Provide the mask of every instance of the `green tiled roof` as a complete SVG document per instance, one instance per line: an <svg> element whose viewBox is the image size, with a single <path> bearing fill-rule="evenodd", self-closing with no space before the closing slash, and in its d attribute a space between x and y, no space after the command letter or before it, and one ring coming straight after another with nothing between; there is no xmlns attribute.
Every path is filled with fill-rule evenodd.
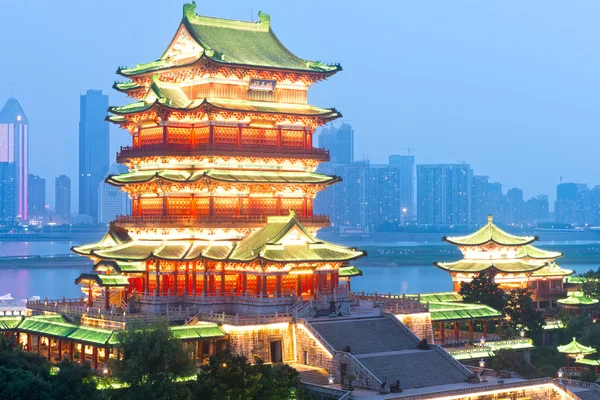
<svg viewBox="0 0 600 400"><path fill-rule="evenodd" d="M221 338L226 336L226 332L220 327L217 324L201 322L199 322L195 325L176 326L171 327L171 332L172 331L175 337L181 340L197 339L216 338Z"/></svg>
<svg viewBox="0 0 600 400"><path fill-rule="evenodd" d="M283 46L270 28L270 17L266 14L259 12L259 22L236 21L195 15L196 3L185 4L182 23L192 38L204 49L193 61L195 61L201 56L218 63L280 69L316 73L331 74L341 69L340 65L329 65L318 62L304 60L296 56ZM177 64L163 59L131 68L121 69L117 72L127 76L134 75L166 68Z"/></svg>
<svg viewBox="0 0 600 400"><path fill-rule="evenodd" d="M459 292L437 292L435 293L429 293L416 295L412 294L406 295L406 297L415 298L419 297L422 303L431 302L462 302L463 299Z"/></svg>
<svg viewBox="0 0 600 400"><path fill-rule="evenodd" d="M113 84L113 88L119 91L126 92L130 90L144 88L144 86L132 81L128 81L130 82L116 82Z"/></svg>
<svg viewBox="0 0 600 400"><path fill-rule="evenodd" d="M542 268L534 272L531 276L567 276L572 274L575 272L572 270L562 268L553 262L553 263Z"/></svg>
<svg viewBox="0 0 600 400"><path fill-rule="evenodd" d="M596 367L600 366L600 360L594 359L588 359L584 358L582 359L576 360L575 363L580 364L592 366L596 366Z"/></svg>
<svg viewBox="0 0 600 400"><path fill-rule="evenodd" d="M452 321L461 320L498 318L502 317L502 313L488 306L479 304L474 304L451 302L429 302L429 309L432 321Z"/></svg>
<svg viewBox="0 0 600 400"><path fill-rule="evenodd" d="M591 298L585 295L580 291L574 291L576 292L569 293L568 297L561 299L557 300L558 303L563 305L578 306L583 306L596 304L600 301L597 299Z"/></svg>
<svg viewBox="0 0 600 400"><path fill-rule="evenodd" d="M543 250L532 245L527 245L520 248L516 258L522 258L526 257L545 260L553 260L563 256L563 253L559 252Z"/></svg>
<svg viewBox="0 0 600 400"><path fill-rule="evenodd" d="M596 353L596 349L592 347L585 346L577 342L575 336L572 341L568 344L556 347L560 353L573 354L591 354Z"/></svg>
<svg viewBox="0 0 600 400"><path fill-rule="evenodd" d="M209 169L207 170L147 170L135 171L117 175L111 175L106 178L107 183L117 186L122 186L127 184L142 183L158 179L174 182L189 183L197 182L203 179L224 182L260 183L283 184L291 183L302 184L330 184L340 181L339 177L308 172L296 171L256 171L222 170Z"/></svg>
<svg viewBox="0 0 600 400"><path fill-rule="evenodd" d="M492 268L501 272L510 273L517 273L532 272L543 268L545 264L527 262L520 259L514 260L473 260L463 259L455 262L437 262L433 264L444 270L452 272L478 273Z"/></svg>
<svg viewBox="0 0 600 400"><path fill-rule="evenodd" d="M346 261L358 258L364 255L362 251L327 242L321 241L310 234L301 224L292 212L291 216L268 217L266 225L237 243L228 241L212 242L197 240L134 240L112 247L89 248L89 254L108 260L124 260L132 262L137 262L152 258L172 260L193 260L198 259L225 260L243 262L249 262L258 258L275 262L326 261ZM104 275L84 274L89 279ZM105 275L115 277L121 275Z"/></svg>
<svg viewBox="0 0 600 400"><path fill-rule="evenodd" d="M560 320L554 320L550 321L546 321L544 326L543 327L544 330L555 330L564 329L565 327L564 323Z"/></svg>
<svg viewBox="0 0 600 400"><path fill-rule="evenodd" d="M58 320L41 319L34 317L26 317L23 321L17 328L20 331L62 338L71 340L96 344L107 344L109 339L113 332L110 330L73 324L65 322L62 317Z"/></svg>
<svg viewBox="0 0 600 400"><path fill-rule="evenodd" d="M0 331L13 329L17 327L21 322L24 318L21 316L0 316Z"/></svg>
<svg viewBox="0 0 600 400"><path fill-rule="evenodd" d="M131 239L127 233L125 229L118 228L112 223L108 231L100 241L95 243L79 246L75 246L70 249L77 254L86 255L90 255L92 250L114 247L130 241Z"/></svg>
<svg viewBox="0 0 600 400"><path fill-rule="evenodd" d="M158 105L177 110L181 110L194 111L202 108L208 110L217 110L255 113L278 114L312 117L320 117L326 120L332 120L340 117L341 115L337 110L324 108L306 104L270 103L266 102L226 99L210 99L188 100L180 96L174 97L175 89L169 92L163 91L159 95L171 97L157 97L151 96L141 101L135 102L122 106L117 106L109 107L109 111L114 114L122 115L139 113L149 110L156 105ZM112 122L121 122L121 119ZM181 95L185 96L182 91Z"/></svg>
<svg viewBox="0 0 600 400"><path fill-rule="evenodd" d="M361 270L354 266L346 266L344 267L340 267L338 273L340 277L348 277L361 276L364 274Z"/></svg>
<svg viewBox="0 0 600 400"><path fill-rule="evenodd" d="M115 274L107 274L87 273L83 273L75 280L75 284L79 284L83 281L92 281L96 282L100 286L105 287L128 286L129 284L127 277L121 275Z"/></svg>
<svg viewBox="0 0 600 400"><path fill-rule="evenodd" d="M106 260L102 260L95 264L93 268L95 270L99 270L110 268L114 269L118 273L137 273L146 271L145 264L141 262L130 262L124 261Z"/></svg>
<svg viewBox="0 0 600 400"><path fill-rule="evenodd" d="M487 243L491 241L504 246L523 246L531 243L538 239L534 236L515 236L507 233L498 228L492 221L492 217L491 214L488 218L488 223L483 227L474 233L466 236L446 237L442 239L454 245L475 246Z"/></svg>

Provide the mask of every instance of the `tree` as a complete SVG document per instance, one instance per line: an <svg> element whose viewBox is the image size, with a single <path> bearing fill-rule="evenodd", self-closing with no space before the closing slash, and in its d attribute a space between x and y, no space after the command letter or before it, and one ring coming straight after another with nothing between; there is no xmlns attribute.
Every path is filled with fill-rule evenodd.
<svg viewBox="0 0 600 400"><path fill-rule="evenodd" d="M194 367L182 345L181 341L174 337L166 322L161 322L154 326L135 330L128 330L120 332L118 337L122 359L115 362L115 376L122 382L130 386L126 398L135 399L185 399L190 398L190 393L186 386L174 382L179 378L188 377L194 373Z"/></svg>
<svg viewBox="0 0 600 400"><path fill-rule="evenodd" d="M8 368L4 366L0 366L0 398L4 400L49 400L53 399L51 386L50 382L35 374L28 370L17 368Z"/></svg>
<svg viewBox="0 0 600 400"><path fill-rule="evenodd" d="M478 274L469 282L462 282L460 291L459 292L465 302L483 304L493 308L501 312L506 307L505 293L494 280L493 275L484 271Z"/></svg>
<svg viewBox="0 0 600 400"><path fill-rule="evenodd" d="M97 388L96 381L93 376L90 365L86 364L82 366L73 363L68 360L63 360L59 365L59 372L52 378L54 398L65 400L91 399L100 397L101 393L97 392Z"/></svg>
<svg viewBox="0 0 600 400"><path fill-rule="evenodd" d="M300 383L298 372L290 366L281 364L275 365L266 365L259 357L255 356L253 365L249 364L244 356L233 356L228 350L211 357L209 363L202 367L194 391L197 398L212 400L275 400L290 398L291 391L295 391L295 398L300 400L309 398L299 387Z"/></svg>
<svg viewBox="0 0 600 400"><path fill-rule="evenodd" d="M526 360L522 352L518 352L509 350L499 350L492 360L492 369L498 372L501 371L509 371L514 372L527 379L539 378L544 376L540 370Z"/></svg>
<svg viewBox="0 0 600 400"><path fill-rule="evenodd" d="M584 273L579 274L576 276L582 280L581 289L586 297L590 297L596 299L600 299L600 267L596 271L590 270Z"/></svg>
<svg viewBox="0 0 600 400"><path fill-rule="evenodd" d="M503 311L509 320L509 324L513 326L516 329L523 329L528 332L528 336L535 339L539 338L545 322L540 311L539 313L536 308L531 297L526 289L514 289L506 292L506 305Z"/></svg>

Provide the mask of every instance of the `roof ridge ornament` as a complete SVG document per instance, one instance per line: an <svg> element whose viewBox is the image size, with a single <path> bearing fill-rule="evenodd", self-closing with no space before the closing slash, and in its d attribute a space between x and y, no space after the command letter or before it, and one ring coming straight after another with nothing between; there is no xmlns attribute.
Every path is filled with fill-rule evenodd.
<svg viewBox="0 0 600 400"><path fill-rule="evenodd" d="M493 222L493 216L492 214L488 214L488 224L492 224Z"/></svg>

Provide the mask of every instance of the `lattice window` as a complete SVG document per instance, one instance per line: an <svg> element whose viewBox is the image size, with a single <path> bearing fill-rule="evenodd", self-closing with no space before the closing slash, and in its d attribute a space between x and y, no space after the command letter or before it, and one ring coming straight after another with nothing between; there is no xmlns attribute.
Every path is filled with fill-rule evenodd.
<svg viewBox="0 0 600 400"><path fill-rule="evenodd" d="M193 131L194 138L193 142L196 144L205 144L209 143L209 136L210 128L208 127L202 127L200 128L194 128Z"/></svg>
<svg viewBox="0 0 600 400"><path fill-rule="evenodd" d="M163 198L140 198L140 207L141 215L162 215L163 211Z"/></svg>
<svg viewBox="0 0 600 400"><path fill-rule="evenodd" d="M214 136L214 143L232 144L236 144L237 142L238 128L234 127L215 127L213 132Z"/></svg>
<svg viewBox="0 0 600 400"><path fill-rule="evenodd" d="M214 213L218 215L233 215L237 214L238 210L238 198L214 198Z"/></svg>
<svg viewBox="0 0 600 400"><path fill-rule="evenodd" d="M278 215L277 203L277 199L271 198L251 198L249 204L248 215Z"/></svg>
<svg viewBox="0 0 600 400"><path fill-rule="evenodd" d="M236 275L231 275L229 274L225 276L225 291L228 293L232 291L237 291L238 287L238 276Z"/></svg>
<svg viewBox="0 0 600 400"><path fill-rule="evenodd" d="M252 293L256 293L257 291L257 279L258 277L254 275L248 275L247 277L246 288L248 292Z"/></svg>
<svg viewBox="0 0 600 400"><path fill-rule="evenodd" d="M285 294L292 293L296 293L297 291L297 275L284 275L282 278L282 292Z"/></svg>
<svg viewBox="0 0 600 400"><path fill-rule="evenodd" d="M267 276L267 293L270 294L276 292L277 284L277 277L275 276Z"/></svg>
<svg viewBox="0 0 600 400"><path fill-rule="evenodd" d="M282 133L282 146L287 147L303 147L303 139L304 133L303 131L283 130Z"/></svg>
<svg viewBox="0 0 600 400"><path fill-rule="evenodd" d="M288 211L291 210L295 211L298 215L302 215L303 207L303 199L282 199L281 207L284 214L287 214Z"/></svg>
<svg viewBox="0 0 600 400"><path fill-rule="evenodd" d="M196 293L200 293L202 292L204 288L203 283L204 285L204 277L200 271L197 271L196 274ZM193 286L193 282L192 280L192 284Z"/></svg>
<svg viewBox="0 0 600 400"><path fill-rule="evenodd" d="M202 198L195 198L196 215L209 215L210 211L210 201L208 197L204 197Z"/></svg>
<svg viewBox="0 0 600 400"><path fill-rule="evenodd" d="M151 273L148 277L148 292L153 292L156 288L156 275Z"/></svg>
<svg viewBox="0 0 600 400"><path fill-rule="evenodd" d="M278 130L274 129L245 128L242 131L242 144L247 145L256 145L277 146L277 140Z"/></svg>
<svg viewBox="0 0 600 400"><path fill-rule="evenodd" d="M167 215L189 215L190 198L167 198Z"/></svg>
<svg viewBox="0 0 600 400"><path fill-rule="evenodd" d="M167 143L178 144L191 144L191 136L192 128L171 127L167 127Z"/></svg>
<svg viewBox="0 0 600 400"><path fill-rule="evenodd" d="M151 128L141 129L139 133L139 142L140 146L154 145L163 143L163 127L157 127Z"/></svg>

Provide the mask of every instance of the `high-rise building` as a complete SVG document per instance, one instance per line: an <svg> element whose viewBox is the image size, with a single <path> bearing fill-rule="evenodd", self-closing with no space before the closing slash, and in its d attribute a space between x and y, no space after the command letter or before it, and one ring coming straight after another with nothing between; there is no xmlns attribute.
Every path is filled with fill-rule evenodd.
<svg viewBox="0 0 600 400"><path fill-rule="evenodd" d="M471 182L471 224L482 225L486 223L488 216L491 212L490 201L488 192L489 188L489 177L485 176L473 176Z"/></svg>
<svg viewBox="0 0 600 400"><path fill-rule="evenodd" d="M487 189L489 209L488 214L493 215L495 220L502 223L507 223L507 202L503 192L502 184L498 182L489 182L488 185L488 191Z"/></svg>
<svg viewBox="0 0 600 400"><path fill-rule="evenodd" d="M55 213L59 216L65 220L69 220L71 215L71 181L69 177L64 175L60 175L59 177L55 178Z"/></svg>
<svg viewBox="0 0 600 400"><path fill-rule="evenodd" d="M337 165L334 169L334 174L342 177L342 182L330 188L331 198L332 196L331 218L332 226L337 229L341 227L367 227L369 223L368 218L367 202L368 204L367 192L368 172L369 164L366 160L348 165Z"/></svg>
<svg viewBox="0 0 600 400"><path fill-rule="evenodd" d="M400 174L400 169L396 167L388 165L369 165L368 171L367 194L368 225L371 230L378 230L386 227L384 225L396 225L403 222L402 207L400 201L401 197Z"/></svg>
<svg viewBox="0 0 600 400"><path fill-rule="evenodd" d="M18 101L10 97L0 112L0 183L2 183L0 190L0 220L11 221L15 218L28 219L27 195L28 191L28 148L29 144L28 119Z"/></svg>
<svg viewBox="0 0 600 400"><path fill-rule="evenodd" d="M131 202L129 197L126 192L123 191L118 187L104 182L99 185L98 194L98 203L99 207L98 214L98 223L109 223L114 220L120 215L128 215L131 211ZM109 169L106 177L127 173L128 171L127 167L117 164L113 164Z"/></svg>
<svg viewBox="0 0 600 400"><path fill-rule="evenodd" d="M592 223L593 214L591 202L593 196L586 184L570 183L561 183L557 185L557 198L555 204L555 221L577 225L584 225Z"/></svg>
<svg viewBox="0 0 600 400"><path fill-rule="evenodd" d="M29 214L34 215L39 215L45 212L46 198L46 183L45 179L33 174L28 174L28 191L27 195L28 199L28 210Z"/></svg>
<svg viewBox="0 0 600 400"><path fill-rule="evenodd" d="M435 225L444 224L453 225L470 223L471 204L471 183L472 171L469 164L439 164L417 165L417 220L418 224Z"/></svg>
<svg viewBox="0 0 600 400"><path fill-rule="evenodd" d="M549 220L549 203L547 195L539 195L527 200L525 207L525 221L533 223L541 222Z"/></svg>
<svg viewBox="0 0 600 400"><path fill-rule="evenodd" d="M415 160L413 155L389 155L389 165L398 169L398 189L399 201L401 212L402 223L405 223L411 220L415 216L414 198L415 194L414 187L414 180Z"/></svg>
<svg viewBox="0 0 600 400"><path fill-rule="evenodd" d="M523 197L523 191L518 188L512 188L507 191L507 195L506 195L508 210L508 219L507 223L512 224L521 224L523 221L523 213L525 204Z"/></svg>
<svg viewBox="0 0 600 400"><path fill-rule="evenodd" d="M318 168L318 172L325 174L331 174L340 169L343 171L345 166L351 165L354 160L354 132L352 128L349 124L343 123L340 127L331 126L323 128L318 137L318 144L319 148L328 150L330 155L330 161L322 163ZM334 217L336 205L336 199L339 195L341 189L334 189L334 187L328 187L317 195L315 199L314 206L315 212L332 216L332 225L336 227L336 217Z"/></svg>
<svg viewBox="0 0 600 400"><path fill-rule="evenodd" d="M108 170L109 164L109 126L105 119L108 107L108 96L102 94L101 90L88 90L85 94L80 96L79 150L79 214L91 215L96 221L98 214L98 189Z"/></svg>

